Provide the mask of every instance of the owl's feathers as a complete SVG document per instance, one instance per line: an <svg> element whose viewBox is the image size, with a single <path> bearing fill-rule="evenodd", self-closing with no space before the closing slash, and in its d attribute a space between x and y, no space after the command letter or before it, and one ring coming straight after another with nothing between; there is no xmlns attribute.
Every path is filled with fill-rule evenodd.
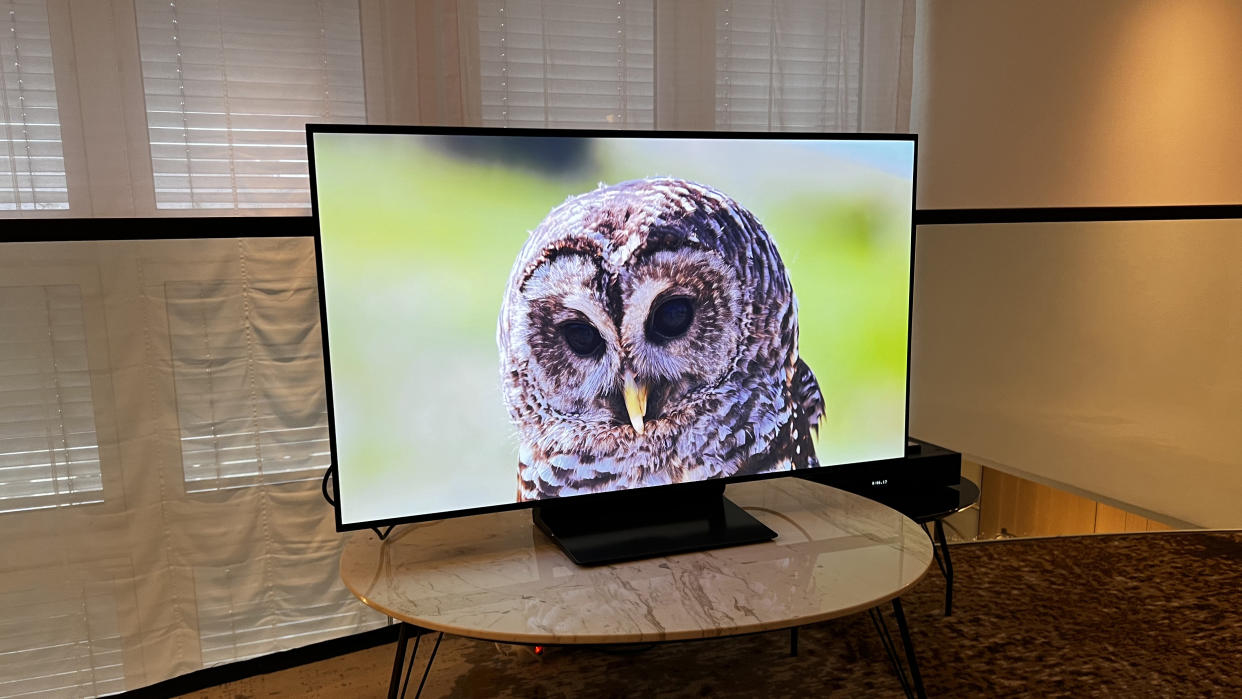
<svg viewBox="0 0 1242 699"><path fill-rule="evenodd" d="M713 188L675 178L659 177L620 183L573 197L551 211L530 236L514 263L503 302L497 331L505 403L519 434L518 498L527 500L817 466L813 438L824 417L824 400L814 375L797 354L797 305L789 279L772 239L749 211Z"/></svg>

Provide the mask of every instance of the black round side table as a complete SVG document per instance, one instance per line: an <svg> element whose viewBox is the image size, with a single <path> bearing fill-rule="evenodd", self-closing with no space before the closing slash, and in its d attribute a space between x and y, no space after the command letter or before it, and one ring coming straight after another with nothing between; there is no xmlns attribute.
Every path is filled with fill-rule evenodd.
<svg viewBox="0 0 1242 699"><path fill-rule="evenodd" d="M971 480L961 476L958 484L931 489L890 491L872 498L895 509L926 528L927 523L933 523L933 528L929 535L932 539L935 559L946 580L945 615L950 616L952 611L953 571L950 552L943 528L943 519L969 507L978 501L980 493L979 487Z"/></svg>

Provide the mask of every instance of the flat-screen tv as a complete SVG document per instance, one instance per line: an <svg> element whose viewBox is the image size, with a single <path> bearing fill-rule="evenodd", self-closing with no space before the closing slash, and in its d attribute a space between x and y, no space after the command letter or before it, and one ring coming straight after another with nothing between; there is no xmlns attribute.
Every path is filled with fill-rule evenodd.
<svg viewBox="0 0 1242 699"><path fill-rule="evenodd" d="M608 506L635 512L659 509L652 497L689 501L706 491L718 500L724 482L901 458L906 446L915 136L897 135L568 131L311 125L308 132L338 530L535 506L549 522L558 503L576 503L568 518L600 519Z"/></svg>

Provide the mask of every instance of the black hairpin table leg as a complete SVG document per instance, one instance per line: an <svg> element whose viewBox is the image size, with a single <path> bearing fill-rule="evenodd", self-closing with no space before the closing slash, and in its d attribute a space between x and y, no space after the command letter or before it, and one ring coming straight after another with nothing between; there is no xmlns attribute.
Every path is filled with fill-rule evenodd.
<svg viewBox="0 0 1242 699"><path fill-rule="evenodd" d="M397 699L405 696L413 670L414 661L417 656L420 639L425 630L401 621L393 669L388 694L388 699ZM436 642L426 663L420 682L416 690L415 698L420 696L443 638L443 632L439 632ZM415 646L409 654L408 663L403 674L402 666L407 657L406 649L409 635L412 630L415 635Z"/></svg>
<svg viewBox="0 0 1242 699"><path fill-rule="evenodd" d="M393 667L388 694L388 699L396 699L400 686L407 645L410 626L404 622L399 622L399 627L397 644Z"/></svg>
<svg viewBox="0 0 1242 699"><path fill-rule="evenodd" d="M439 632L437 636L436 642L427 661L424 671L415 695L415 699L421 698L421 693L429 675L430 670L444 636L443 632ZM404 687L401 695L404 695ZM408 676L407 683L408 685Z"/></svg>
<svg viewBox="0 0 1242 699"><path fill-rule="evenodd" d="M895 615L907 658L916 695L921 699L926 699L926 694L908 628L900 598L894 598L892 602Z"/></svg>
<svg viewBox="0 0 1242 699"><path fill-rule="evenodd" d="M942 520L936 519L934 527L935 540L933 544L934 550L939 549L942 561L941 566L946 582L945 609L944 616L951 616L952 610L954 576L949 546L943 529Z"/></svg>
<svg viewBox="0 0 1242 699"><path fill-rule="evenodd" d="M910 670L908 678L880 608L873 608L868 612L876 629L891 665L907 697L925 699L926 694L914 652L902 606L899 598L893 598L894 613Z"/></svg>
<svg viewBox="0 0 1242 699"><path fill-rule="evenodd" d="M897 653L886 623L879 608L868 609L868 614L876 630L894 673L899 681L906 697L913 699L914 695L903 665Z"/></svg>

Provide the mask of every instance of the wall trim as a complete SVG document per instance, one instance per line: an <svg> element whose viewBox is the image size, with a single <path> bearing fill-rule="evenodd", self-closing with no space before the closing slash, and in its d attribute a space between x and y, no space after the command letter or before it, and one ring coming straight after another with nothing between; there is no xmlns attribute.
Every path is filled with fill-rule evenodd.
<svg viewBox="0 0 1242 699"><path fill-rule="evenodd" d="M297 237L314 235L314 217L307 216L190 216L115 218L24 218L4 219L4 233L0 238L0 243L11 242L262 237ZM915 226L970 224L1174 220L1242 219L1242 204L1155 206L916 209L912 217Z"/></svg>
<svg viewBox="0 0 1242 699"><path fill-rule="evenodd" d="M0 235L0 243L16 242L107 241L223 238L306 237L315 235L314 217L307 216L196 216L116 218L110 217L82 218L27 218L3 219L3 231Z"/></svg>
<svg viewBox="0 0 1242 699"><path fill-rule="evenodd" d="M1242 204L1221 205L1057 207L957 209L916 209L914 216L914 225L1016 223L1133 221L1148 220L1236 219L1242 217Z"/></svg>

